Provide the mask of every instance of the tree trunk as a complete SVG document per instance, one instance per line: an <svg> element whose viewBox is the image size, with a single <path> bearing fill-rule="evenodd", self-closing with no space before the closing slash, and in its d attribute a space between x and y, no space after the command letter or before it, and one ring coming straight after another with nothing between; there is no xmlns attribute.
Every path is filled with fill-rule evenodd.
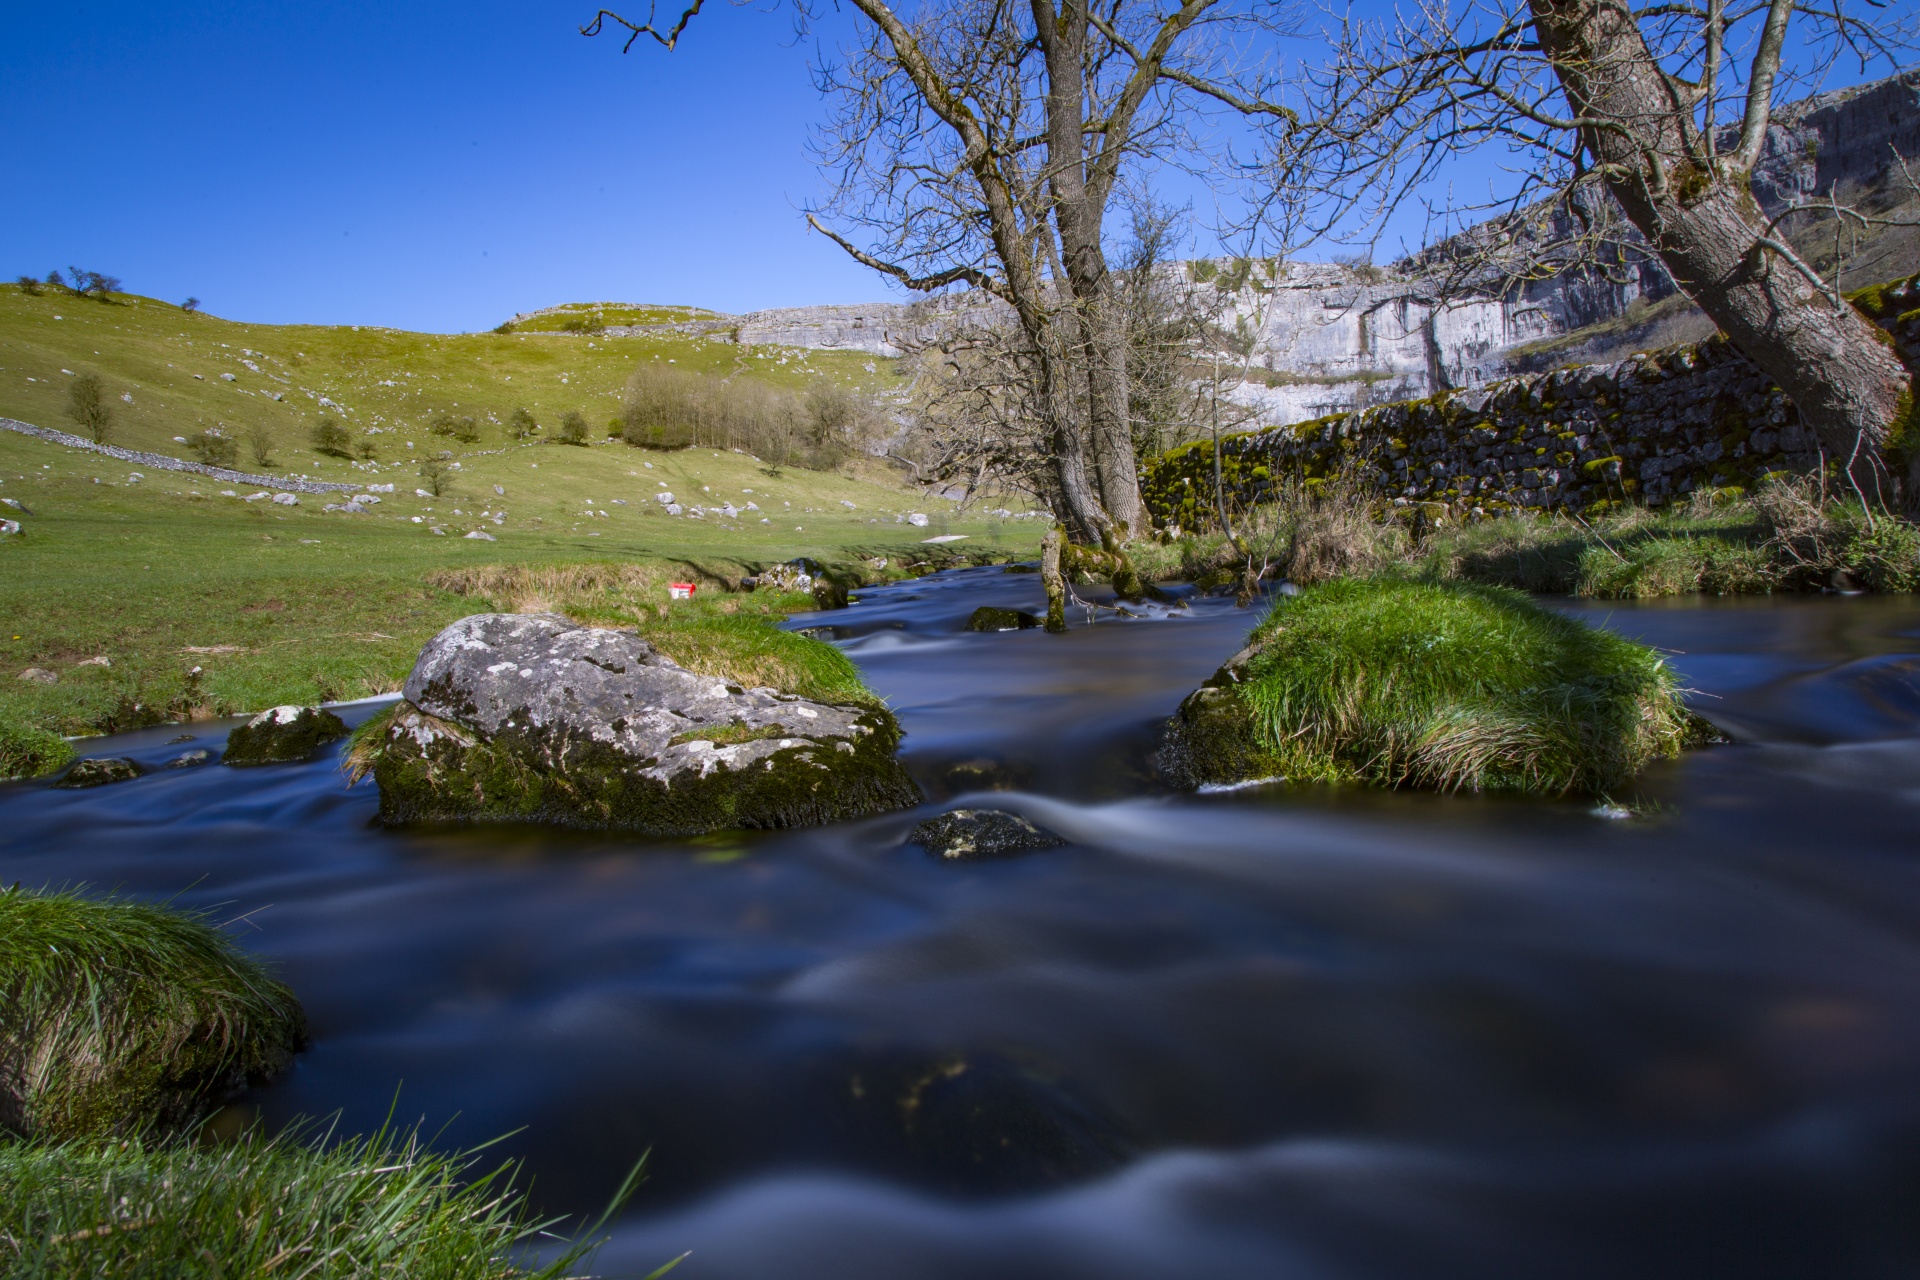
<svg viewBox="0 0 1920 1280"><path fill-rule="evenodd" d="M1049 529L1043 540L1042 549L1041 575L1048 602L1045 630L1052 633L1063 633L1067 629L1065 617L1065 589L1060 565L1062 532L1058 525Z"/></svg>
<svg viewBox="0 0 1920 1280"><path fill-rule="evenodd" d="M1867 498L1884 502L1892 496L1883 450L1911 380L1881 332L1849 305L1835 305L1779 254L1759 243L1767 234L1765 218L1751 193L1749 173L1733 168L1718 177L1700 163L1706 152L1684 104L1654 62L1632 13L1610 0L1530 0L1539 35L1576 116L1607 123L1582 125L1581 140L1604 169L1609 188L1680 286L1756 366L1774 379L1793 401L1829 459L1841 462Z"/></svg>
<svg viewBox="0 0 1920 1280"><path fill-rule="evenodd" d="M1086 46L1091 24L1087 0L1066 0L1057 13L1051 0L1030 0L1048 75L1047 118L1048 183L1068 287L1075 307L1087 393L1089 431L1095 474L1107 521L1125 524L1123 538L1139 531L1141 509L1137 469L1131 434L1124 319L1114 294L1101 242L1106 184L1090 189L1086 172Z"/></svg>

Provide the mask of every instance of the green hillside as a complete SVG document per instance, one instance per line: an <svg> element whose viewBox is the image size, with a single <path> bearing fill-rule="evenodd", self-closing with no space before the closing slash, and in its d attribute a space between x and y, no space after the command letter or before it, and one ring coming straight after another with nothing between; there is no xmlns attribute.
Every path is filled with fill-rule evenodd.
<svg viewBox="0 0 1920 1280"><path fill-rule="evenodd" d="M695 577L709 584L698 611L761 613L761 604L723 589L752 568L802 555L890 575L947 549L923 543L929 536L967 535L955 546L986 555L1030 554L1041 524L968 514L909 490L877 460L861 459L859 475L772 466L732 450L646 451L604 437L632 369L655 359L801 389L822 378L880 388L892 371L865 372L869 357L754 351L675 334L613 340L561 334L428 336L391 330L238 324L126 295L107 303L0 288L0 415L73 432L65 411L71 377L91 372L103 379L114 414L111 443L187 457L181 437L218 423L232 436L260 423L274 434L272 473L395 487L364 515L322 510L339 496L301 494L295 507L248 500L249 487L134 464L0 430L0 497L24 531L0 541L0 764L21 733L75 734L323 699L344 699L396 689L423 641L451 620L487 605L436 585L450 570L484 565L607 562L656 568L644 590L612 603L638 618L668 614L666 579ZM510 440L501 424L522 405L550 428L571 408L597 425L590 446ZM372 462L323 457L306 446L307 432L321 413L334 413L378 448ZM440 498L421 497L417 458L447 448L456 456ZM424 430L439 412L473 416L482 438L466 446ZM671 516L653 496L664 489L687 506L732 503L740 515ZM914 510L930 518L922 528L902 519Z"/></svg>

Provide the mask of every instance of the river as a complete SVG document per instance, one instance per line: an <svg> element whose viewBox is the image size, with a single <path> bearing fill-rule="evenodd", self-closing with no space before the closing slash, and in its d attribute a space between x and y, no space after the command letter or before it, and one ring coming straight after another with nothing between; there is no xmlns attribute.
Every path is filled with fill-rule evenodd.
<svg viewBox="0 0 1920 1280"><path fill-rule="evenodd" d="M259 770L185 769L89 792L0 784L0 877L117 890L216 911L296 989L315 1041L288 1076L228 1109L221 1126L339 1113L349 1131L422 1117L446 1145L506 1138L550 1212L595 1210L644 1150L652 1171L594 1270L635 1276L688 1249L687 1280L1120 1280L1423 1277L1894 1277L1920 1273L1920 607L1909 597L1562 604L1670 653L1697 706L1739 739L1649 771L1626 821L1599 816L1591 803L1275 789L1176 797L1153 786L1148 759L1158 721L1240 643L1254 616L1220 600L1047 634L963 632L977 604L1036 606L1037 578L979 568L863 592L853 609L794 621L830 629L906 726L903 756L933 802L920 810L832 828L659 842L530 830L384 831L370 782L348 790L333 760ZM901 840L934 807L978 792L1070 838L1070 846L1003 861L943 865ZM183 749L176 725L86 745L154 764Z"/></svg>

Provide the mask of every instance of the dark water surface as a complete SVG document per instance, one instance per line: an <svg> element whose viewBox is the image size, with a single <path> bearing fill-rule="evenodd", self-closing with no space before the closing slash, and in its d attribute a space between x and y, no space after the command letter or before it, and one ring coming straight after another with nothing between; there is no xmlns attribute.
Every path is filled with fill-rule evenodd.
<svg viewBox="0 0 1920 1280"><path fill-rule="evenodd" d="M1150 621L1104 621L1062 637L961 631L977 604L1035 605L1036 579L976 569L870 592L851 611L820 616L902 715L907 762L938 805L981 791L1070 837L1072 847L993 864L941 865L900 841L924 809L833 829L654 842L523 831L384 832L369 784L347 791L332 761L260 770L198 768L86 793L0 785L0 878L114 887L247 917L245 943L271 958L308 1007L316 1043L285 1080L248 1098L270 1121L342 1111L349 1129L378 1125L393 1100L467 1143L510 1131L549 1210L595 1209L647 1146L655 1172L596 1269L636 1275L689 1247L688 1279L1423 1277L1902 1277L1920 1274L1920 610L1912 599L1805 599L1576 607L1592 619L1672 651L1701 708L1742 740L1649 773L1646 816L1611 822L1582 804L1268 790L1173 798L1153 787L1146 759L1157 721L1239 644L1253 617L1215 600ZM172 727L88 746L158 762Z"/></svg>

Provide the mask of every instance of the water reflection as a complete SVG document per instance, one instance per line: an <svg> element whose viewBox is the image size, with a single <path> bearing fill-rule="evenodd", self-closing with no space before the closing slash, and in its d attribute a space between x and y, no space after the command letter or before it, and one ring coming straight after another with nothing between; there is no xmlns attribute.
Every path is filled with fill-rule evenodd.
<svg viewBox="0 0 1920 1280"><path fill-rule="evenodd" d="M551 1209L595 1207L642 1148L653 1147L655 1174L604 1267L643 1271L691 1246L686 1276L1880 1276L1914 1271L1920 1113L1920 702L1913 683L1920 608L1908 599L1568 606L1666 649L1709 713L1742 740L1649 772L1645 819L1602 823L1579 804L1274 789L1205 798L1161 794L1146 761L1158 720L1241 641L1252 614L1202 598L1171 618L1081 626L1065 637L962 632L978 604L1035 608L1035 578L976 569L873 592L830 624L907 725L906 760L932 797L1012 807L1072 840L1070 848L992 864L943 865L899 843L925 809L825 830L651 842L522 830L390 833L371 825L375 799L326 764L261 770L185 769L90 793L0 786L0 876L32 882L88 882L248 915L247 944L273 957L309 1007L316 1045L286 1080L251 1099L271 1120L341 1109L352 1128L377 1124L394 1097L468 1142L510 1131ZM100 745L156 761L178 752L172 728Z"/></svg>

